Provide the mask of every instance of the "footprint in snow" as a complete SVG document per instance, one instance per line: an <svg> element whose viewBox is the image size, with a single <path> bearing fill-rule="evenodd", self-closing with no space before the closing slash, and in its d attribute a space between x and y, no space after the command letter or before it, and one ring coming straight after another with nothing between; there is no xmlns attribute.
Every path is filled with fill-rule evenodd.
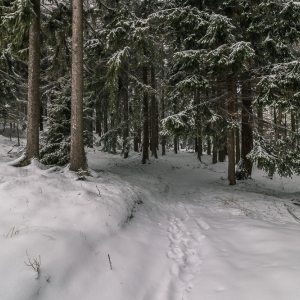
<svg viewBox="0 0 300 300"><path fill-rule="evenodd" d="M196 219L195 222L199 225L201 229L206 230L207 230L211 227L202 219Z"/></svg>
<svg viewBox="0 0 300 300"><path fill-rule="evenodd" d="M187 299L186 294L191 291L193 286L191 282L200 272L200 267L203 261L196 253L199 247L201 242L205 237L205 236L198 232L189 232L182 219L176 218L172 218L170 221L170 227L168 227L170 244L170 250L166 252L168 257L177 263L171 268L170 272L173 276L173 277L169 285L168 291L163 299L177 300ZM204 230L208 230L210 227L203 219L196 219L196 223Z"/></svg>

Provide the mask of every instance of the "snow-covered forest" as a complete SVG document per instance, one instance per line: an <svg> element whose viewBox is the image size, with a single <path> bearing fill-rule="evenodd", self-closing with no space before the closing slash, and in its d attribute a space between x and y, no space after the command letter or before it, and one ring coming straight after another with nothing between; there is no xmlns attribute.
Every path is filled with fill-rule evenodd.
<svg viewBox="0 0 300 300"><path fill-rule="evenodd" d="M300 167L300 2L279 0L251 1L151 0L0 0L0 300L92 300L96 299L111 300L298 300L300 296L300 187L299 183Z"/></svg>

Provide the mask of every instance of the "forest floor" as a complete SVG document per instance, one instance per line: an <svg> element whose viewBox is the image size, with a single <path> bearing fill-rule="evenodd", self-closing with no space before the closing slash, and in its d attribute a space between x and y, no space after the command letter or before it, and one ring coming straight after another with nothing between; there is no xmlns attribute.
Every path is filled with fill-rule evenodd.
<svg viewBox="0 0 300 300"><path fill-rule="evenodd" d="M135 153L125 160L120 156L103 153L97 148L88 150L88 159L91 175L84 181L78 181L76 175L66 168L54 167L49 168L34 160L29 167L16 168L9 165L18 155L19 148L12 146L16 143L0 135L0 300L7 300L166 300L299 300L300 295L300 181L298 176L286 179L276 176L270 181L261 170L254 169L253 180L238 181L236 186L228 186L226 163L211 164L211 156L203 155L203 162L198 162L194 153L169 151L166 156L151 160L151 164L141 165L141 155Z"/></svg>

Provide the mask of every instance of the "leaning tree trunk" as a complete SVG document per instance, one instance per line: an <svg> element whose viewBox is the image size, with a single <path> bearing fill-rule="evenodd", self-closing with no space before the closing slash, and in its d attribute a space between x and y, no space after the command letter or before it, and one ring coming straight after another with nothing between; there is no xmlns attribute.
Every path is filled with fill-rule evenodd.
<svg viewBox="0 0 300 300"><path fill-rule="evenodd" d="M252 151L253 147L253 140L252 119L253 121L252 113L253 115L252 108L252 104L251 83L248 81L250 77L245 77L242 86L242 132L241 137L242 135L242 146L241 157L243 161L246 172L246 178L251 177L253 164L251 160L246 157Z"/></svg>
<svg viewBox="0 0 300 300"><path fill-rule="evenodd" d="M143 101L143 135L142 154L142 163L145 164L146 164L147 160L149 160L149 149L148 151L149 143L149 129L148 110L148 93L146 92L144 92ZM148 85L148 69L147 67L143 67L143 83L144 85Z"/></svg>
<svg viewBox="0 0 300 300"><path fill-rule="evenodd" d="M228 151L228 177L229 183L230 185L234 185L236 184L235 173L235 144L234 129L230 129L228 132L228 141L227 145ZM231 120L234 120L235 108L235 83L234 78L230 78L229 80L228 87L228 104L227 102L228 108L228 115Z"/></svg>
<svg viewBox="0 0 300 300"><path fill-rule="evenodd" d="M32 0L35 16L30 26L29 33L29 51L28 74L28 102L27 117L28 121L27 126L27 136L26 159L27 161L34 157L39 158L39 136L40 102L40 93L39 89L40 83L40 0Z"/></svg>
<svg viewBox="0 0 300 300"><path fill-rule="evenodd" d="M72 18L72 83L71 106L71 140L70 163L70 170L77 171L80 169L84 170L86 167L86 160L84 151L83 134L83 0L73 0L72 9L73 9Z"/></svg>

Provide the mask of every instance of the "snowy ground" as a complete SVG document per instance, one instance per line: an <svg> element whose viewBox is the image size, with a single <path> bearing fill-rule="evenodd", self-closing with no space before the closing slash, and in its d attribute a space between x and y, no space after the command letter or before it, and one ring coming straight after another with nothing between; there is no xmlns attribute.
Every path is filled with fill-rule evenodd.
<svg viewBox="0 0 300 300"><path fill-rule="evenodd" d="M251 300L300 300L300 178L284 179L276 177L272 181L266 178L263 172L255 170L253 180L241 181L235 186L229 186L226 177L226 163L212 165L210 156L204 156L203 163L198 162L192 153L181 152L176 156L171 150L166 156L151 160L151 164L141 165L141 158L137 153L125 160L119 156L102 153L97 149L88 149L88 159L92 175L85 181L77 181L75 174L63 168L48 168L35 161L29 167L15 168L8 164L16 158L18 148L6 138L0 137L0 300L95 300ZM35 261L40 265L38 273L29 265Z"/></svg>

